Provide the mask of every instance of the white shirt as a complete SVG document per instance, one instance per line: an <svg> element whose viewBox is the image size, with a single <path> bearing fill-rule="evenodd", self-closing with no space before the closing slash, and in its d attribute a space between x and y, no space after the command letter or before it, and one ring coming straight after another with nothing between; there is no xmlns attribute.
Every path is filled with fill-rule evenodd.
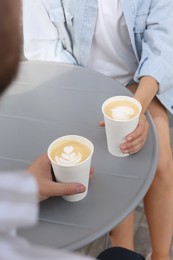
<svg viewBox="0 0 173 260"><path fill-rule="evenodd" d="M38 214L38 203L37 186L34 178L25 172L0 172L0 260L58 260L92 260L92 258L84 256L78 254L68 253L61 250L55 250L44 247L38 247L30 244L24 239L17 236L15 232L16 228L32 225L36 223Z"/></svg>
<svg viewBox="0 0 173 260"><path fill-rule="evenodd" d="M89 57L87 66L90 68L108 76L116 80L125 85L133 78L138 65L135 55L132 48L130 38L121 6L120 0L98 0L98 13L95 31L93 39Z"/></svg>

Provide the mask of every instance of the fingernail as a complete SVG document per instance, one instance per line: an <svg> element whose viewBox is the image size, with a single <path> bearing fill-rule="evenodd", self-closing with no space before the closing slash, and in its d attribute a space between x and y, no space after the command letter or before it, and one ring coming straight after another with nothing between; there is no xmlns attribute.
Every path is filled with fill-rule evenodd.
<svg viewBox="0 0 173 260"><path fill-rule="evenodd" d="M85 186L83 185L79 185L79 187L78 185L76 189L77 193L83 193L85 190Z"/></svg>
<svg viewBox="0 0 173 260"><path fill-rule="evenodd" d="M128 139L126 140L131 141L133 138L131 136L126 138Z"/></svg>

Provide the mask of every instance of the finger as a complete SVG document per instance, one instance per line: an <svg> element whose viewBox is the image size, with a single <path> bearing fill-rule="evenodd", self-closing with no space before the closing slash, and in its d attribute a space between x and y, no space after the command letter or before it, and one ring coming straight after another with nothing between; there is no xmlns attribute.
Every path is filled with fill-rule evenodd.
<svg viewBox="0 0 173 260"><path fill-rule="evenodd" d="M89 178L92 179L94 175L94 170L91 166L90 170L90 174Z"/></svg>
<svg viewBox="0 0 173 260"><path fill-rule="evenodd" d="M103 127L105 126L105 122L104 121L100 121L99 124L102 128Z"/></svg>
<svg viewBox="0 0 173 260"><path fill-rule="evenodd" d="M120 147L123 153L131 153L129 154L135 153L141 149L144 145L146 140L148 129L145 129L142 135L138 136L140 137L134 140L132 139L131 143L130 141L123 143Z"/></svg>
<svg viewBox="0 0 173 260"><path fill-rule="evenodd" d="M143 147L145 142L144 141L143 139L138 142L138 140L135 145L128 147L127 151L128 151L129 154L132 154L138 152L141 148L142 150L142 146Z"/></svg>
<svg viewBox="0 0 173 260"><path fill-rule="evenodd" d="M128 151L129 154L133 154L138 152L138 151L142 149L145 143L146 142L142 142L138 144L133 147L129 148Z"/></svg>
<svg viewBox="0 0 173 260"><path fill-rule="evenodd" d="M51 182L50 185L49 189L50 193L49 196L53 197L54 196L61 196L72 195L85 192L86 189L85 186L79 183L61 183Z"/></svg>
<svg viewBox="0 0 173 260"><path fill-rule="evenodd" d="M42 154L41 156L37 158L38 161L39 159L42 164L44 163L47 164L50 164L50 161L47 154Z"/></svg>
<svg viewBox="0 0 173 260"><path fill-rule="evenodd" d="M140 138L143 134L145 130L145 128L143 124L138 124L138 125L135 130L128 135L125 139L127 142L131 142L135 140Z"/></svg>
<svg viewBox="0 0 173 260"><path fill-rule="evenodd" d="M139 122L135 130L129 134L126 138L126 141L130 141L140 138L140 136L142 136L145 132L146 134L149 128L149 124L145 116L143 115L139 121Z"/></svg>

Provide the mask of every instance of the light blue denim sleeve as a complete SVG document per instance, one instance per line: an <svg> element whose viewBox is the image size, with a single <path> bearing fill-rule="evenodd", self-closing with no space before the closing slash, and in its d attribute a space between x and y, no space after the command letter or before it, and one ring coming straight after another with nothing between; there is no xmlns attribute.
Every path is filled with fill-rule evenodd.
<svg viewBox="0 0 173 260"><path fill-rule="evenodd" d="M62 5L60 0L23 0L23 26L24 48L24 54L27 59L32 60L54 61L61 62L76 64L76 60L71 53L71 45L70 38L66 30L65 25L65 18L69 25L73 18L70 15L70 10L66 10L66 17L63 11Z"/></svg>
<svg viewBox="0 0 173 260"><path fill-rule="evenodd" d="M159 90L158 94L161 94L173 88L173 75L172 70L173 72L173 0L152 0L151 4L147 19L147 27L144 32L142 42L142 46L141 57L138 68L133 79L138 82L141 77L146 75L151 76L156 79L159 84Z"/></svg>

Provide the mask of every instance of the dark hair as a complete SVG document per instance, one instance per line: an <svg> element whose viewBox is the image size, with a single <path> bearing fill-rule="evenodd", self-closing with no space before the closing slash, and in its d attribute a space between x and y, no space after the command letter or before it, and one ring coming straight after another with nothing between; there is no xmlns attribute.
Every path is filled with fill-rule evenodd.
<svg viewBox="0 0 173 260"><path fill-rule="evenodd" d="M15 76L17 71L20 51L19 52L20 46L20 39L19 18L19 1L17 0L0 0L0 94L2 93Z"/></svg>

